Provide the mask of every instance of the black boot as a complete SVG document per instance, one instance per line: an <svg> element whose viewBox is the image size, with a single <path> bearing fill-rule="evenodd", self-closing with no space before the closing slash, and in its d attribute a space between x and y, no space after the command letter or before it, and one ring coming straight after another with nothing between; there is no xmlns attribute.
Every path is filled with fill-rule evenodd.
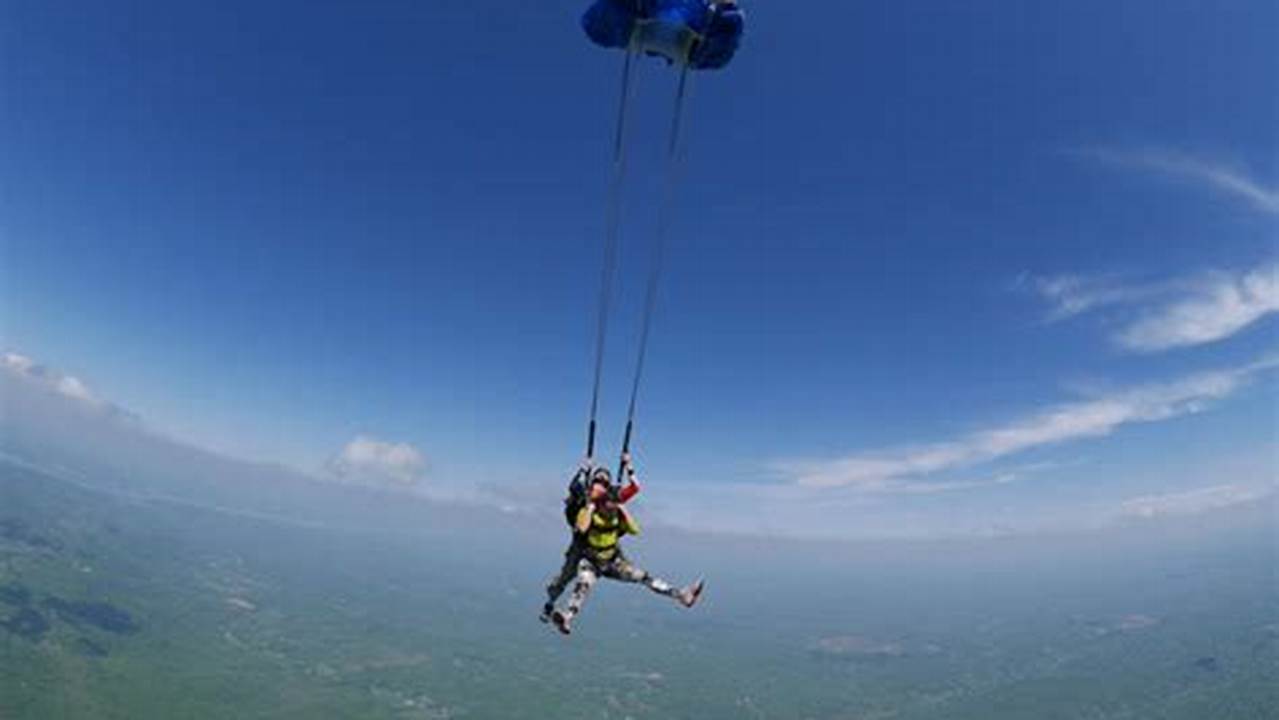
<svg viewBox="0 0 1279 720"><path fill-rule="evenodd" d="M552 622L559 631L566 636L571 634L570 617L564 612L556 609L552 614Z"/></svg>

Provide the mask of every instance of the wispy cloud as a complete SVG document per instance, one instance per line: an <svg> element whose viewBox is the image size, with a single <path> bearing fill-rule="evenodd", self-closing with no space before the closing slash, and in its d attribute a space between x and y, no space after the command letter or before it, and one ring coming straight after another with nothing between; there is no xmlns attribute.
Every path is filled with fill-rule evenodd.
<svg viewBox="0 0 1279 720"><path fill-rule="evenodd" d="M933 481L929 482L909 481L901 479L876 485L876 491L885 494L914 495L930 495L1006 485L1016 482L1030 472L1018 469L1001 471L987 478L946 481Z"/></svg>
<svg viewBox="0 0 1279 720"><path fill-rule="evenodd" d="M1115 339L1122 347L1139 352L1153 352L1214 342L1230 337L1270 314L1279 312L1279 263L1238 275L1217 272L1211 275L1187 296L1149 312L1118 334Z"/></svg>
<svg viewBox="0 0 1279 720"><path fill-rule="evenodd" d="M1279 355L1242 367L1192 375L1170 383L1141 386L1095 398L1050 407L1014 422L975 432L955 440L917 446L858 453L842 458L822 460L794 460L775 463L775 468L790 482L809 487L853 487L872 492L897 492L926 482L929 476L982 464L1034 449L1075 440L1107 436L1126 425L1156 422L1201 412L1238 391L1257 374L1279 366Z"/></svg>
<svg viewBox="0 0 1279 720"><path fill-rule="evenodd" d="M329 461L327 468L334 477L341 481L364 485L409 487L417 484L425 477L426 462L422 453L411 444L389 442L366 436L357 436L343 447L338 455Z"/></svg>
<svg viewBox="0 0 1279 720"><path fill-rule="evenodd" d="M1246 201L1258 210L1269 213L1279 213L1279 189L1270 187L1251 177L1243 169L1169 150L1155 149L1128 151L1100 148L1093 148L1077 151L1079 155L1095 159L1107 164L1155 173L1166 177L1198 183L1215 191Z"/></svg>
<svg viewBox="0 0 1279 720"><path fill-rule="evenodd" d="M1123 517L1151 519L1159 517L1197 514L1257 501L1273 496L1276 491L1274 486L1237 484L1224 484L1204 488L1163 494L1146 495L1129 499L1119 504L1119 515Z"/></svg>
<svg viewBox="0 0 1279 720"><path fill-rule="evenodd" d="M1209 271L1194 276L1142 282L1125 282L1113 276L1089 276L1071 275L1044 277L1024 275L1017 280L1017 287L1031 289L1049 304L1048 321L1057 321L1091 312L1109 312L1111 320L1121 326L1112 338L1116 345L1130 351L1148 353L1212 343L1229 338L1279 310L1279 263L1271 262L1246 271Z"/></svg>
<svg viewBox="0 0 1279 720"><path fill-rule="evenodd" d="M1175 282L1130 282L1117 275L1092 276L1075 274L1040 276L1024 273L1014 283L1015 289L1031 291L1050 305L1046 321L1055 322L1068 319L1094 311L1121 306L1129 306L1142 302L1160 298L1178 290L1181 286Z"/></svg>

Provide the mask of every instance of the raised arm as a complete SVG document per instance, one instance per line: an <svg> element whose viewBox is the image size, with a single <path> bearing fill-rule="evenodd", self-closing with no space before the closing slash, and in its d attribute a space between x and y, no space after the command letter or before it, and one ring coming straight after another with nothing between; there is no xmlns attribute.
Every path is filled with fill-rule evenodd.
<svg viewBox="0 0 1279 720"><path fill-rule="evenodd" d="M625 452L622 456L622 463L623 471L626 477L625 485L619 490L618 500L619 504L624 504L638 494L641 490L630 454Z"/></svg>

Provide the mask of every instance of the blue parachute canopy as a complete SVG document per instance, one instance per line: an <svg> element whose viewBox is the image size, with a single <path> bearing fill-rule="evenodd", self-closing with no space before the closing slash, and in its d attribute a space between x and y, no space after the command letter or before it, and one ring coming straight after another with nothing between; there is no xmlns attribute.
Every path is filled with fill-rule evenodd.
<svg viewBox="0 0 1279 720"><path fill-rule="evenodd" d="M728 0L596 0L582 17L582 26L592 41L606 48L628 48L634 41L643 52L664 57L674 62L683 62L686 58L691 69L719 69L728 64L736 53L744 28L744 16L737 4Z"/></svg>

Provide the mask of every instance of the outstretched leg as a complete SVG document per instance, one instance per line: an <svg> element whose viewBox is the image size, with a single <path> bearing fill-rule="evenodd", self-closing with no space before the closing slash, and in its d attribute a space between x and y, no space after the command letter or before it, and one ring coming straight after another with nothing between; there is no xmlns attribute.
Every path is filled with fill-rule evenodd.
<svg viewBox="0 0 1279 720"><path fill-rule="evenodd" d="M624 582L643 584L654 592L675 599L685 606L690 607L695 603L700 595L702 585L701 580L687 588L676 588L661 578L656 577L622 557L619 557L603 569L604 576Z"/></svg>
<svg viewBox="0 0 1279 720"><path fill-rule="evenodd" d="M598 578L596 568L590 560L584 558L579 561L574 587L567 607L564 611L557 610L553 612L552 619L557 628L566 635L571 632L570 624L572 620L581 610L592 589Z"/></svg>
<svg viewBox="0 0 1279 720"><path fill-rule="evenodd" d="M567 614L570 619L579 613L598 579L598 575L593 563L586 559L581 559L579 563L574 586L567 609Z"/></svg>

